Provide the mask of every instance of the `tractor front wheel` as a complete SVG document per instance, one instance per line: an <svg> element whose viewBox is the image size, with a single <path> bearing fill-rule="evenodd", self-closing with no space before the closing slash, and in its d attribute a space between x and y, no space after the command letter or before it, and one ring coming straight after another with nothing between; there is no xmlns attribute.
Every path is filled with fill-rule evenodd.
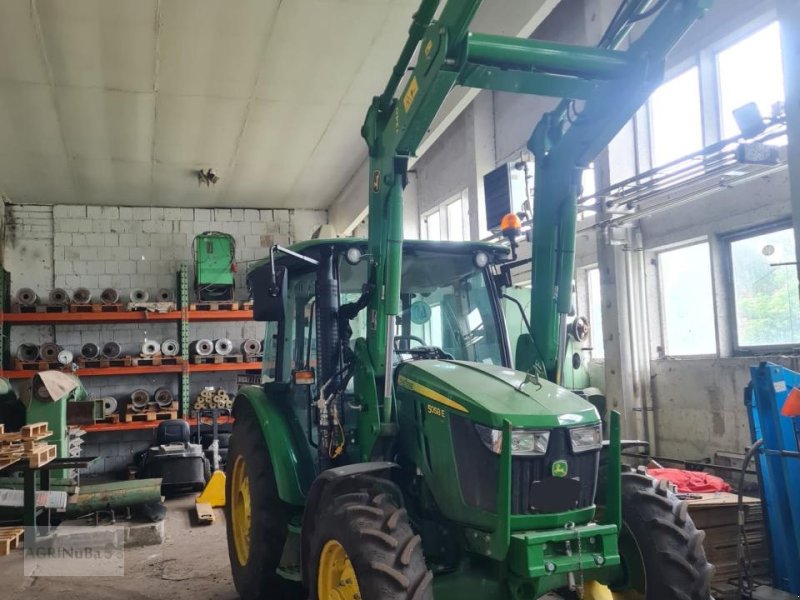
<svg viewBox="0 0 800 600"><path fill-rule="evenodd" d="M366 492L355 492L341 495L322 511L311 541L312 570L310 580L311 600L432 600L432 574L426 567L419 536L415 535L409 524L405 509L399 508L387 494L372 495Z"/></svg>
<svg viewBox="0 0 800 600"><path fill-rule="evenodd" d="M287 507L279 498L269 452L253 411L246 406L237 412L233 433L231 437L226 472L226 495L225 514L229 557L234 585L242 600L256 600L269 598L282 599L296 597L299 586L292 584L278 575L275 571L279 565L287 535L288 514Z"/></svg>
<svg viewBox="0 0 800 600"><path fill-rule="evenodd" d="M619 541L619 547L627 582L618 586L606 587L593 582L586 586L584 596L585 600L707 600L711 599L710 586L714 568L707 561L703 545L705 534L697 529L689 516L686 502L680 500L668 489L667 484L638 473L628 472L622 474L622 510L623 526Z"/></svg>

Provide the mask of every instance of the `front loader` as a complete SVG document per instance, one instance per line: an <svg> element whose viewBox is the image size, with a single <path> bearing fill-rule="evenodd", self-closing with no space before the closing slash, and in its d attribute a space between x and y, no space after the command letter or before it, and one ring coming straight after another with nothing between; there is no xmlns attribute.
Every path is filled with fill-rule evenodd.
<svg viewBox="0 0 800 600"><path fill-rule="evenodd" d="M227 463L226 515L229 553L235 586L242 598L310 598L314 600L533 600L554 589L565 598L673 600L708 600L712 570L686 508L667 488L642 475L621 472L619 414L611 413L606 436L595 406L557 383L573 268L576 202L581 171L643 103L662 78L664 56L706 8L703 0L625 0L598 49L468 32L480 0L423 0L412 22L408 39L383 94L373 100L362 129L370 157L369 238L316 239L287 248L277 247L247 274L257 320L266 321L263 385L242 388L234 403L235 422ZM534 226L534 305L529 335L509 341L499 302L512 262L505 247L476 242L434 242L402 240L402 197L408 162L446 96L455 85L568 98L536 128L531 143L537 162ZM616 49L635 23L650 22L625 52ZM417 60L398 98L397 92L414 55ZM512 364L510 344L517 344L517 369Z"/></svg>

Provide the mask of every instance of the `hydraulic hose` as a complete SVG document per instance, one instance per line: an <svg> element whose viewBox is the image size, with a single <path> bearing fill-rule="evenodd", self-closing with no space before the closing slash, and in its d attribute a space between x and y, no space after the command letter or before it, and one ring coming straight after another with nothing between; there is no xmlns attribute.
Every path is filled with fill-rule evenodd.
<svg viewBox="0 0 800 600"><path fill-rule="evenodd" d="M758 450L763 444L763 439L759 439L750 447L745 455L739 475L737 502L737 520L739 531L737 545L738 585L739 595L743 595L743 568L745 536L745 524L743 498L743 489L747 468ZM749 594L752 595L752 582L748 568L747 576L748 582Z"/></svg>

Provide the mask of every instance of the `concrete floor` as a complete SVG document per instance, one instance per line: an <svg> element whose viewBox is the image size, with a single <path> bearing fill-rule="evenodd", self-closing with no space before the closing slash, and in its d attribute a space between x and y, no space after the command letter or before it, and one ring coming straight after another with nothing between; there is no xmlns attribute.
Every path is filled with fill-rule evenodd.
<svg viewBox="0 0 800 600"><path fill-rule="evenodd" d="M0 559L1 598L25 597L34 600L106 600L110 598L124 598L128 600L238 600L230 575L223 510L215 509L216 521L210 526L193 525L194 495L167 501L166 540L159 546L148 546L125 549L125 577L23 577L23 553L17 549ZM559 596L548 594L540 600L559 600Z"/></svg>
<svg viewBox="0 0 800 600"><path fill-rule="evenodd" d="M133 600L196 600L200 599L231 600L238 598L231 580L227 551L224 518L221 508L216 510L216 522L209 526L193 525L190 517L194 507L194 495L167 501L166 541L161 545L125 549L125 577L23 577L23 553L17 550L0 559L0 581L3 587L0 597L10 598L23 597L39 600L105 600L109 598L122 598Z"/></svg>

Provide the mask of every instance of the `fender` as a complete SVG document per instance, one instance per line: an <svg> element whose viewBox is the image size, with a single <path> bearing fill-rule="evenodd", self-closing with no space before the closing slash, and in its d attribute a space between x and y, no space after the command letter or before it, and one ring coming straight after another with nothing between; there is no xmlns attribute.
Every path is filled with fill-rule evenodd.
<svg viewBox="0 0 800 600"><path fill-rule="evenodd" d="M306 572L310 561L310 543L316 526L317 518L323 507L330 503L335 495L357 490L378 488L392 495L399 506L403 506L403 496L396 484L389 479L380 476L385 474L392 469L398 468L398 464L391 462L365 462L330 469L320 474L314 481L309 491L302 522L302 538L301 545L304 582L308 583L309 579L314 574Z"/></svg>
<svg viewBox="0 0 800 600"><path fill-rule="evenodd" d="M245 405L251 407L268 447L280 499L287 503L298 506L305 505L306 491L310 486L314 476L314 470L310 458L296 442L289 419L276 400L269 395L261 386L248 386L240 389L234 401L233 414L235 419Z"/></svg>

